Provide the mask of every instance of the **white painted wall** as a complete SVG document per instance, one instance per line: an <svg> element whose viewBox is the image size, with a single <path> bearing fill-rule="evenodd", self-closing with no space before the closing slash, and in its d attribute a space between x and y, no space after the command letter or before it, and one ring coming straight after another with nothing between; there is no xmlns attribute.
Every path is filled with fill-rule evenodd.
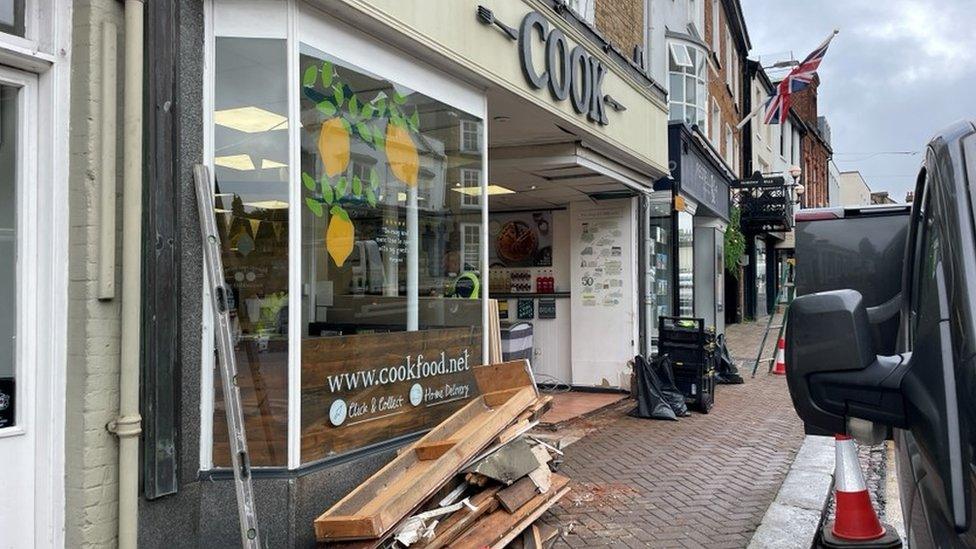
<svg viewBox="0 0 976 549"><path fill-rule="evenodd" d="M871 205L870 189L867 183L858 171L840 172L839 185L839 191L840 200L838 206L848 206Z"/></svg>

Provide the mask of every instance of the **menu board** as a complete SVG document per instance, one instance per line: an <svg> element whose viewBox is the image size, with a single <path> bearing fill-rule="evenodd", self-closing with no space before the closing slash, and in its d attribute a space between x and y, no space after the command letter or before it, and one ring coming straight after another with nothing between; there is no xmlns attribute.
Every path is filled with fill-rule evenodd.
<svg viewBox="0 0 976 549"><path fill-rule="evenodd" d="M381 333L304 339L302 344L301 397L301 461L308 462L427 429L441 422L478 394L478 388L471 368L482 363L482 331L474 326L409 332Z"/></svg>
<svg viewBox="0 0 976 549"><path fill-rule="evenodd" d="M580 213L579 253L576 259L579 266L582 307L612 308L623 302L624 268L622 259L623 251L623 233L620 223L620 217L617 209L605 210L597 209Z"/></svg>

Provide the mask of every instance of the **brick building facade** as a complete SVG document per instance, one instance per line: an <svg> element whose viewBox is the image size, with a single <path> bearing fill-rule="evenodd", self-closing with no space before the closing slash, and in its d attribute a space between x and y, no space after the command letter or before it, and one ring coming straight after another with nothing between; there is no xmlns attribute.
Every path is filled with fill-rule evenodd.
<svg viewBox="0 0 976 549"><path fill-rule="evenodd" d="M829 205L829 162L833 154L828 137L824 135L818 122L818 102L817 94L821 79L817 75L811 84L805 89L793 95L792 108L807 129L802 139L801 181L805 187L805 192L800 198L800 205L804 208L825 207Z"/></svg>
<svg viewBox="0 0 976 549"><path fill-rule="evenodd" d="M594 8L594 23L598 31L617 48L628 57L632 55L636 46L644 47L644 34L643 30L644 12L644 0L616 0L612 2L596 2Z"/></svg>
<svg viewBox="0 0 976 549"><path fill-rule="evenodd" d="M742 144L741 131L736 127L744 115L743 108L743 94L749 92L741 88L746 57L751 46L739 2L735 0L712 0L704 5L704 38L710 49L707 74L709 102L707 106L707 135L715 148L738 177L742 174L741 148Z"/></svg>

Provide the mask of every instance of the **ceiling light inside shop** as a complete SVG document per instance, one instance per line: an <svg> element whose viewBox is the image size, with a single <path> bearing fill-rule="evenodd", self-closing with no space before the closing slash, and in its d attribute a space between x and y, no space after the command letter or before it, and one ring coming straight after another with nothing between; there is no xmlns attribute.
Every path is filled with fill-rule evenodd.
<svg viewBox="0 0 976 549"><path fill-rule="evenodd" d="M289 207L289 203L279 200L271 199L273 200L267 200L244 203L244 207L248 207L272 210L281 209L286 209Z"/></svg>
<svg viewBox="0 0 976 549"><path fill-rule="evenodd" d="M214 120L215 124L247 133L258 133L267 131L287 129L287 117L253 106L222 110L214 112Z"/></svg>
<svg viewBox="0 0 976 549"><path fill-rule="evenodd" d="M249 155L245 154L239 154L237 155L232 155L216 157L214 159L214 164L221 167L233 169L241 171L247 171L254 170L255 167Z"/></svg>
<svg viewBox="0 0 976 549"><path fill-rule="evenodd" d="M286 164L272 160L268 159L263 159L261 165L261 169L283 168L288 166Z"/></svg>
<svg viewBox="0 0 976 549"><path fill-rule="evenodd" d="M407 193L403 192L398 192L397 194L397 198L398 202L406 202L407 198ZM419 201L423 201L426 199L422 196L418 196L417 199ZM378 197L382 200L383 196Z"/></svg>
<svg viewBox="0 0 976 549"><path fill-rule="evenodd" d="M493 195L512 194L517 191L495 184L489 184L487 188L487 193L489 196ZM450 190L471 196L477 196L481 194L481 189L480 185L475 187L454 188Z"/></svg>

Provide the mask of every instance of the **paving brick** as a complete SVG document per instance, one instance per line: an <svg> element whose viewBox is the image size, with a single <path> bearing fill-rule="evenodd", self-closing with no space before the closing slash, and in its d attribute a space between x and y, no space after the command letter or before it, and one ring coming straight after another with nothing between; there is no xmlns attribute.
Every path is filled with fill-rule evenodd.
<svg viewBox="0 0 976 549"><path fill-rule="evenodd" d="M563 536L555 547L745 547L783 481L803 439L802 425L793 410L784 377L766 375L764 365L755 379L748 378L765 322L729 326L727 337L733 357L749 364L740 367L747 383L736 386L719 386L713 411L672 422L635 419L626 415L633 403L617 406L602 413L602 427L568 447L561 472L574 479L573 491L546 515L543 521L563 528Z"/></svg>

